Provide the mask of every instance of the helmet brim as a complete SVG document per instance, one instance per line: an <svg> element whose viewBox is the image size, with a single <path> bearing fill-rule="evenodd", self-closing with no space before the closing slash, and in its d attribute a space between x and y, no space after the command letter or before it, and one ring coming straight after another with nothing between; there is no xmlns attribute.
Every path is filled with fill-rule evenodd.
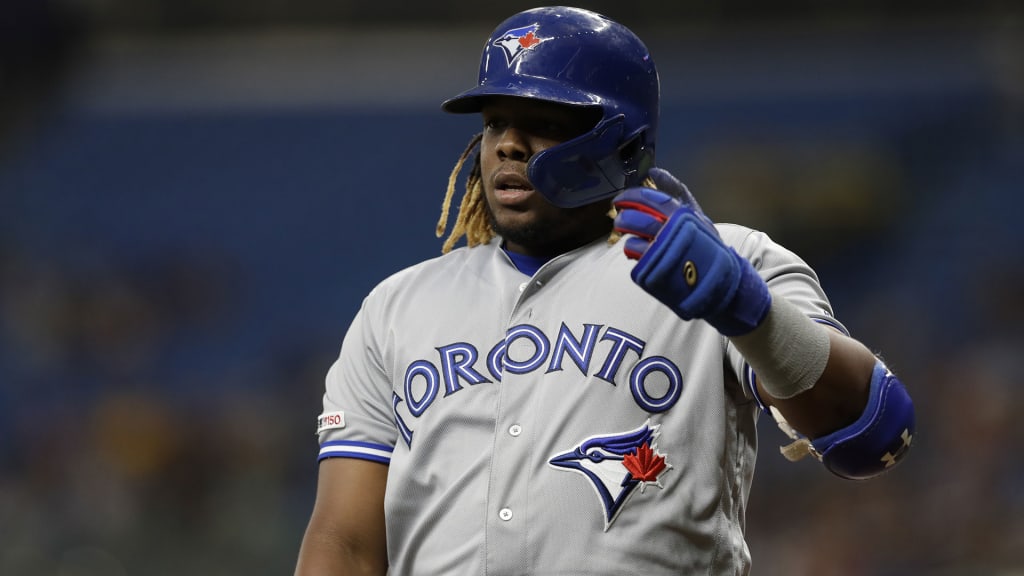
<svg viewBox="0 0 1024 576"><path fill-rule="evenodd" d="M444 111L455 114L476 113L480 112L484 102L488 97L501 96L540 100L568 105L593 106L601 104L600 98L557 81L542 78L530 77L527 81L511 83L504 85L483 84L461 93L443 102L441 106Z"/></svg>

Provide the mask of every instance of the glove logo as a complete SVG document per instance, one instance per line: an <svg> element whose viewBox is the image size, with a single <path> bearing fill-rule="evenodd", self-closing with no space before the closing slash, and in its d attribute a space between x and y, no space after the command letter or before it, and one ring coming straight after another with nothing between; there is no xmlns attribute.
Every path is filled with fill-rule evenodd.
<svg viewBox="0 0 1024 576"><path fill-rule="evenodd" d="M509 67L525 52L531 49L550 38L540 38L536 36L537 24L511 29L507 31L499 37L493 41L493 45L502 49L506 57L507 63Z"/></svg>
<svg viewBox="0 0 1024 576"><path fill-rule="evenodd" d="M687 286L692 287L696 285L698 277L696 266L693 261L687 260L684 265L684 279Z"/></svg>
<svg viewBox="0 0 1024 576"><path fill-rule="evenodd" d="M604 531L608 530L629 498L634 494L637 488L643 493L648 485L654 485L662 489L661 476L673 467L666 460L666 455L658 452L656 445L660 425L651 426L649 421L641 427L628 432L594 436L588 438L569 451L551 456L549 465L558 469L578 472L588 479L595 490L604 509L605 524Z"/></svg>

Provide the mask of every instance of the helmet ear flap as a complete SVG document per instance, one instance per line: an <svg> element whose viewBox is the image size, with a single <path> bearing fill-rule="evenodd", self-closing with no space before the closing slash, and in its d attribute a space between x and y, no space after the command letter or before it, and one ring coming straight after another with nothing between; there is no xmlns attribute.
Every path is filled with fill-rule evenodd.
<svg viewBox="0 0 1024 576"><path fill-rule="evenodd" d="M628 140L620 147L618 154L625 176L625 185L628 186L640 184L647 176L648 171L654 166L654 150L646 142L645 133L641 132Z"/></svg>
<svg viewBox="0 0 1024 576"><path fill-rule="evenodd" d="M601 122L591 131L581 136L539 152L530 161L528 167L528 177L538 192L554 205L565 208L577 207L610 198L625 187L641 183L654 163L654 148L647 143L646 131L642 130L630 137L624 134L628 121L622 113Z"/></svg>
<svg viewBox="0 0 1024 576"><path fill-rule="evenodd" d="M625 185L623 169L619 155L620 145L623 137L625 118L620 114L601 122L590 132L537 153L528 163L528 177L538 192L554 205L564 208L573 208L608 198Z"/></svg>

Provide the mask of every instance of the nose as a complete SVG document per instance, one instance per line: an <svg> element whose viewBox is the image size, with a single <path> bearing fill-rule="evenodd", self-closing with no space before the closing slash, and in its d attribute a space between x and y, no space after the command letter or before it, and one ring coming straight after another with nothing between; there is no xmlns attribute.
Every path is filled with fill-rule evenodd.
<svg viewBox="0 0 1024 576"><path fill-rule="evenodd" d="M531 152L529 140L525 133L514 126L508 125L496 143L496 151L500 159L507 159L525 161L530 158Z"/></svg>

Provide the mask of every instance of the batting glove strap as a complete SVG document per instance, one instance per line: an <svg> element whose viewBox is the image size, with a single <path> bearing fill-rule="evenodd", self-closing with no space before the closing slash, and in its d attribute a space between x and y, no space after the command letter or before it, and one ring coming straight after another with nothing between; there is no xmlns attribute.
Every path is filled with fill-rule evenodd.
<svg viewBox="0 0 1024 576"><path fill-rule="evenodd" d="M725 336L737 336L750 332L765 319L771 304L771 297L766 284L749 262L724 243L709 220L690 206L684 205L675 211L639 259L631 274L633 281L686 320L698 318L705 320Z"/></svg>
<svg viewBox="0 0 1024 576"><path fill-rule="evenodd" d="M915 432L915 413L912 401L904 386L882 363L878 362L873 371L868 402L862 414L856 422L842 429L811 441L812 446L826 468L839 477L855 480L867 479L885 472L904 459L909 449Z"/></svg>

